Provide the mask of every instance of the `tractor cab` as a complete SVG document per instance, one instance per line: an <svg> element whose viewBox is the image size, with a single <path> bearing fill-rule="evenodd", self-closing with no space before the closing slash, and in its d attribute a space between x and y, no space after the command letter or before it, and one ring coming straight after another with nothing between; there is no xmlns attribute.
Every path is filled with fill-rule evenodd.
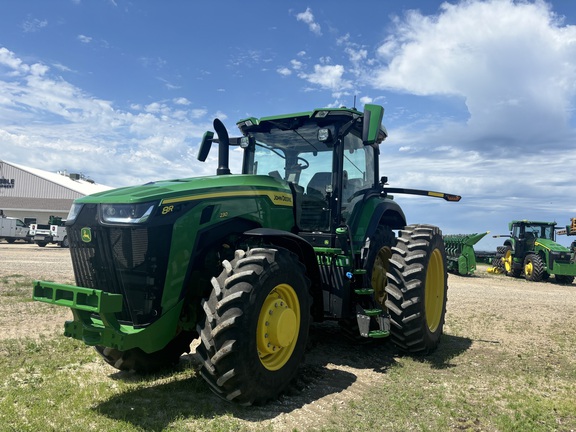
<svg viewBox="0 0 576 432"><path fill-rule="evenodd" d="M200 160L205 159L211 142L219 142L219 163L218 174L230 174L228 167L228 146L238 146L243 149L242 175L262 175L274 178L289 186L292 193L294 214L294 232L309 241L315 247L336 247L336 231L338 227L346 226L354 216L355 205L368 193L380 194L382 187L379 183L378 163L379 145L388 135L381 123L384 109L377 105L366 105L364 112L346 108L331 108L278 116L243 119L236 123L242 134L240 138L228 138L226 130L219 120L214 123L218 138L214 140L212 132L205 134L199 155Z"/></svg>
<svg viewBox="0 0 576 432"><path fill-rule="evenodd" d="M514 240L515 253L523 255L534 250L536 241L539 239L555 241L555 227L556 223L529 221L523 220L521 221L514 221L510 223L510 230L511 236Z"/></svg>
<svg viewBox="0 0 576 432"><path fill-rule="evenodd" d="M299 234L306 237L318 246L333 246L335 230L350 219L353 206L363 194L371 190L378 190L378 144L386 138L386 130L380 125L383 109L372 117L379 125L374 139L363 138L363 114L354 110L342 109L326 109L286 116L257 119L252 118L240 121L238 125L243 135L239 145L244 148L243 174L268 175L288 183L293 193L296 227Z"/></svg>
<svg viewBox="0 0 576 432"><path fill-rule="evenodd" d="M541 239L555 241L555 223L522 220L520 221L514 221L509 224L510 235L513 240L511 244L514 249L514 253L520 256L523 256L528 253L534 251L536 240Z"/></svg>

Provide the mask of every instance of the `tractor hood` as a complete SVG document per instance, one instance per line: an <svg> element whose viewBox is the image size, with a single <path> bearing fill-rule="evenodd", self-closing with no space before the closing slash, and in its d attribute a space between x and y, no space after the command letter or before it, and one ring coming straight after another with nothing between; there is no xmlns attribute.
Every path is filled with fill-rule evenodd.
<svg viewBox="0 0 576 432"><path fill-rule="evenodd" d="M119 188L94 194L75 200L75 204L96 204L100 203L111 204L135 204L148 202L156 200L163 203L180 200L179 201L199 199L216 196L221 197L236 195L243 190L248 194L260 195L275 191L289 193L290 189L287 182L269 176L259 175L236 175L222 176L213 176L167 180L147 183L143 185Z"/></svg>
<svg viewBox="0 0 576 432"><path fill-rule="evenodd" d="M540 238L536 240L535 244L536 246L540 246L550 251L563 252L569 252L568 248L553 241L549 239L546 239Z"/></svg>

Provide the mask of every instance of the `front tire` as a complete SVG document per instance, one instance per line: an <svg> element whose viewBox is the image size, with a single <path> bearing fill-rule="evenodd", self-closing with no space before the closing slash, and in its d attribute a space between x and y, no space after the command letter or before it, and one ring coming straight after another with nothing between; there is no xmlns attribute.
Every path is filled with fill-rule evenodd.
<svg viewBox="0 0 576 432"><path fill-rule="evenodd" d="M122 351L112 348L96 345L94 348L110 366L122 371L132 371L141 374L149 374L167 368L175 366L179 361L182 354L186 352L190 352L190 344L197 336L196 332L182 331L161 350L151 353L147 353L138 348Z"/></svg>
<svg viewBox="0 0 576 432"><path fill-rule="evenodd" d="M238 250L233 261L223 261L223 270L219 277L212 279L213 290L208 299L202 302L207 319L197 328L202 340L196 351L202 359L201 374L215 393L223 399L244 405L261 404L278 397L295 377L304 355L310 322L311 296L309 292L310 282L305 275L305 268L295 254L280 248L255 248L246 252Z"/></svg>
<svg viewBox="0 0 576 432"><path fill-rule="evenodd" d="M542 281L544 272L544 264L542 259L539 255L535 254L529 254L525 257L524 264L524 271L525 279L529 281L538 282Z"/></svg>
<svg viewBox="0 0 576 432"><path fill-rule="evenodd" d="M441 229L430 225L410 225L401 230L396 246L392 248L393 252L388 273L388 282L386 287L387 299L385 303L390 315L391 323L391 340L405 352L426 354L434 351L438 346L443 330L445 318L447 295L447 277L445 249Z"/></svg>
<svg viewBox="0 0 576 432"><path fill-rule="evenodd" d="M574 280L574 276L564 275L555 275L556 282L560 284L564 284L568 285L572 284Z"/></svg>

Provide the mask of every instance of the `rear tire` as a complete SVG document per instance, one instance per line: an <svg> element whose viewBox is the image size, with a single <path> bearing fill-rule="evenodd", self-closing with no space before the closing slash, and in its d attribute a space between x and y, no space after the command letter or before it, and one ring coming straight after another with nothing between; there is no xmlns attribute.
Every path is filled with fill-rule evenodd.
<svg viewBox="0 0 576 432"><path fill-rule="evenodd" d="M219 277L212 279L213 289L209 298L202 302L207 319L197 327L202 341L196 350L202 359L201 374L210 386L213 392L223 399L245 405L261 404L278 397L295 377L304 355L310 322L311 296L309 292L310 282L306 276L304 267L295 254L280 248L257 248L247 251L237 250L234 260L223 262L223 270Z"/></svg>
<svg viewBox="0 0 576 432"><path fill-rule="evenodd" d="M410 225L401 230L391 258L386 289L387 299L385 303L390 315L391 323L391 340L402 350L412 353L429 353L436 349L443 331L445 318L447 295L447 277L445 249L441 229L430 225Z"/></svg>
<svg viewBox="0 0 576 432"><path fill-rule="evenodd" d="M194 332L189 332L183 331L178 334L167 346L160 350L152 353L147 353L138 348L135 348L124 351L98 345L93 348L101 355L105 362L117 369L123 371L132 371L137 373L146 374L153 373L166 368L172 367L179 363L179 360L182 354L190 352L190 344L198 335Z"/></svg>
<svg viewBox="0 0 576 432"><path fill-rule="evenodd" d="M503 259L506 253L507 247L505 246L498 246L497 248L495 257L493 258L492 265L494 268L498 269L499 273L505 273L505 271Z"/></svg>
<svg viewBox="0 0 576 432"><path fill-rule="evenodd" d="M364 266L367 271L366 275L365 286L370 286L374 291L374 299L376 304L381 307L385 307L385 302L386 296L385 287L387 283L387 273L389 269L389 262L392 255L392 248L396 243L396 239L394 234L390 228L386 226L380 225L376 230L370 241L370 245Z"/></svg>
<svg viewBox="0 0 576 432"><path fill-rule="evenodd" d="M522 273L522 269L514 266L514 262L512 250L511 246L505 246L504 255L502 259L505 274L512 277L519 278Z"/></svg>

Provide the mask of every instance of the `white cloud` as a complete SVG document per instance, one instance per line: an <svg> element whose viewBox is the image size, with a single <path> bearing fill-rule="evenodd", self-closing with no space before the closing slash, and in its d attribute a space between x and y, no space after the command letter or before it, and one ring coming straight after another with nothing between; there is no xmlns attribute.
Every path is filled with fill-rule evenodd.
<svg viewBox="0 0 576 432"><path fill-rule="evenodd" d="M360 101L363 105L366 104L370 104L374 102L374 99L372 97L366 96L360 97Z"/></svg>
<svg viewBox="0 0 576 432"><path fill-rule="evenodd" d="M305 23L308 25L310 31L318 35L322 35L321 26L315 21L314 16L311 9L307 8L305 12L299 13L296 15L296 19Z"/></svg>
<svg viewBox="0 0 576 432"><path fill-rule="evenodd" d="M87 36L82 34L81 34L77 36L77 38L80 42L88 44L89 43L92 41L92 37Z"/></svg>
<svg viewBox="0 0 576 432"><path fill-rule="evenodd" d="M415 11L409 12L403 20L397 18L394 32L376 49L382 63L374 69L371 84L376 88L404 92L424 96L455 96L463 99L470 114L469 127L477 131L491 129L492 134L506 134L513 130L519 140L535 140L542 131L565 130L571 115L572 103L576 90L576 26L564 26L546 3L539 1L533 3L517 2L510 0L491 0L487 1L466 1L458 4L442 3L440 15L425 16Z"/></svg>
<svg viewBox="0 0 576 432"><path fill-rule="evenodd" d="M278 73L283 76L288 76L292 74L292 72L289 68L285 67L281 67L277 69L277 73Z"/></svg>
<svg viewBox="0 0 576 432"><path fill-rule="evenodd" d="M309 74L303 73L299 75L309 82L330 90L334 92L351 88L351 83L343 78L345 70L343 65L314 65L314 72Z"/></svg>
<svg viewBox="0 0 576 432"><path fill-rule="evenodd" d="M48 22L46 19L42 19L42 20L34 18L29 18L23 22L21 26L24 32L27 33L31 33L39 31L48 26Z"/></svg>
<svg viewBox="0 0 576 432"><path fill-rule="evenodd" d="M187 98L183 97L181 97L173 99L173 102L178 105L190 105L191 103Z"/></svg>
<svg viewBox="0 0 576 432"><path fill-rule="evenodd" d="M301 70L303 66L303 64L301 61L293 59L293 60L290 61L291 67L295 70Z"/></svg>
<svg viewBox="0 0 576 432"><path fill-rule="evenodd" d="M73 72L73 70L66 66L60 63L53 63L52 66L57 69L63 72Z"/></svg>
<svg viewBox="0 0 576 432"><path fill-rule="evenodd" d="M12 76L13 74L26 73L29 71L29 66L23 63L20 59L16 57L14 53L3 47L0 47L0 64L12 70L10 73Z"/></svg>
<svg viewBox="0 0 576 432"><path fill-rule="evenodd" d="M208 173L207 166L196 161L196 147L204 131L212 128L211 122L206 119L207 109L194 107L186 97L177 97L170 100L153 102L146 105L132 104L132 112L123 111L115 107L112 102L95 98L60 77L53 76L49 68L41 63L27 64L6 48L0 48L0 96L0 137L3 149L2 159L15 162L26 161L27 165L40 167L52 171L70 169L87 174L99 183L117 186L141 183L159 178L158 168L167 174L162 178Z"/></svg>

